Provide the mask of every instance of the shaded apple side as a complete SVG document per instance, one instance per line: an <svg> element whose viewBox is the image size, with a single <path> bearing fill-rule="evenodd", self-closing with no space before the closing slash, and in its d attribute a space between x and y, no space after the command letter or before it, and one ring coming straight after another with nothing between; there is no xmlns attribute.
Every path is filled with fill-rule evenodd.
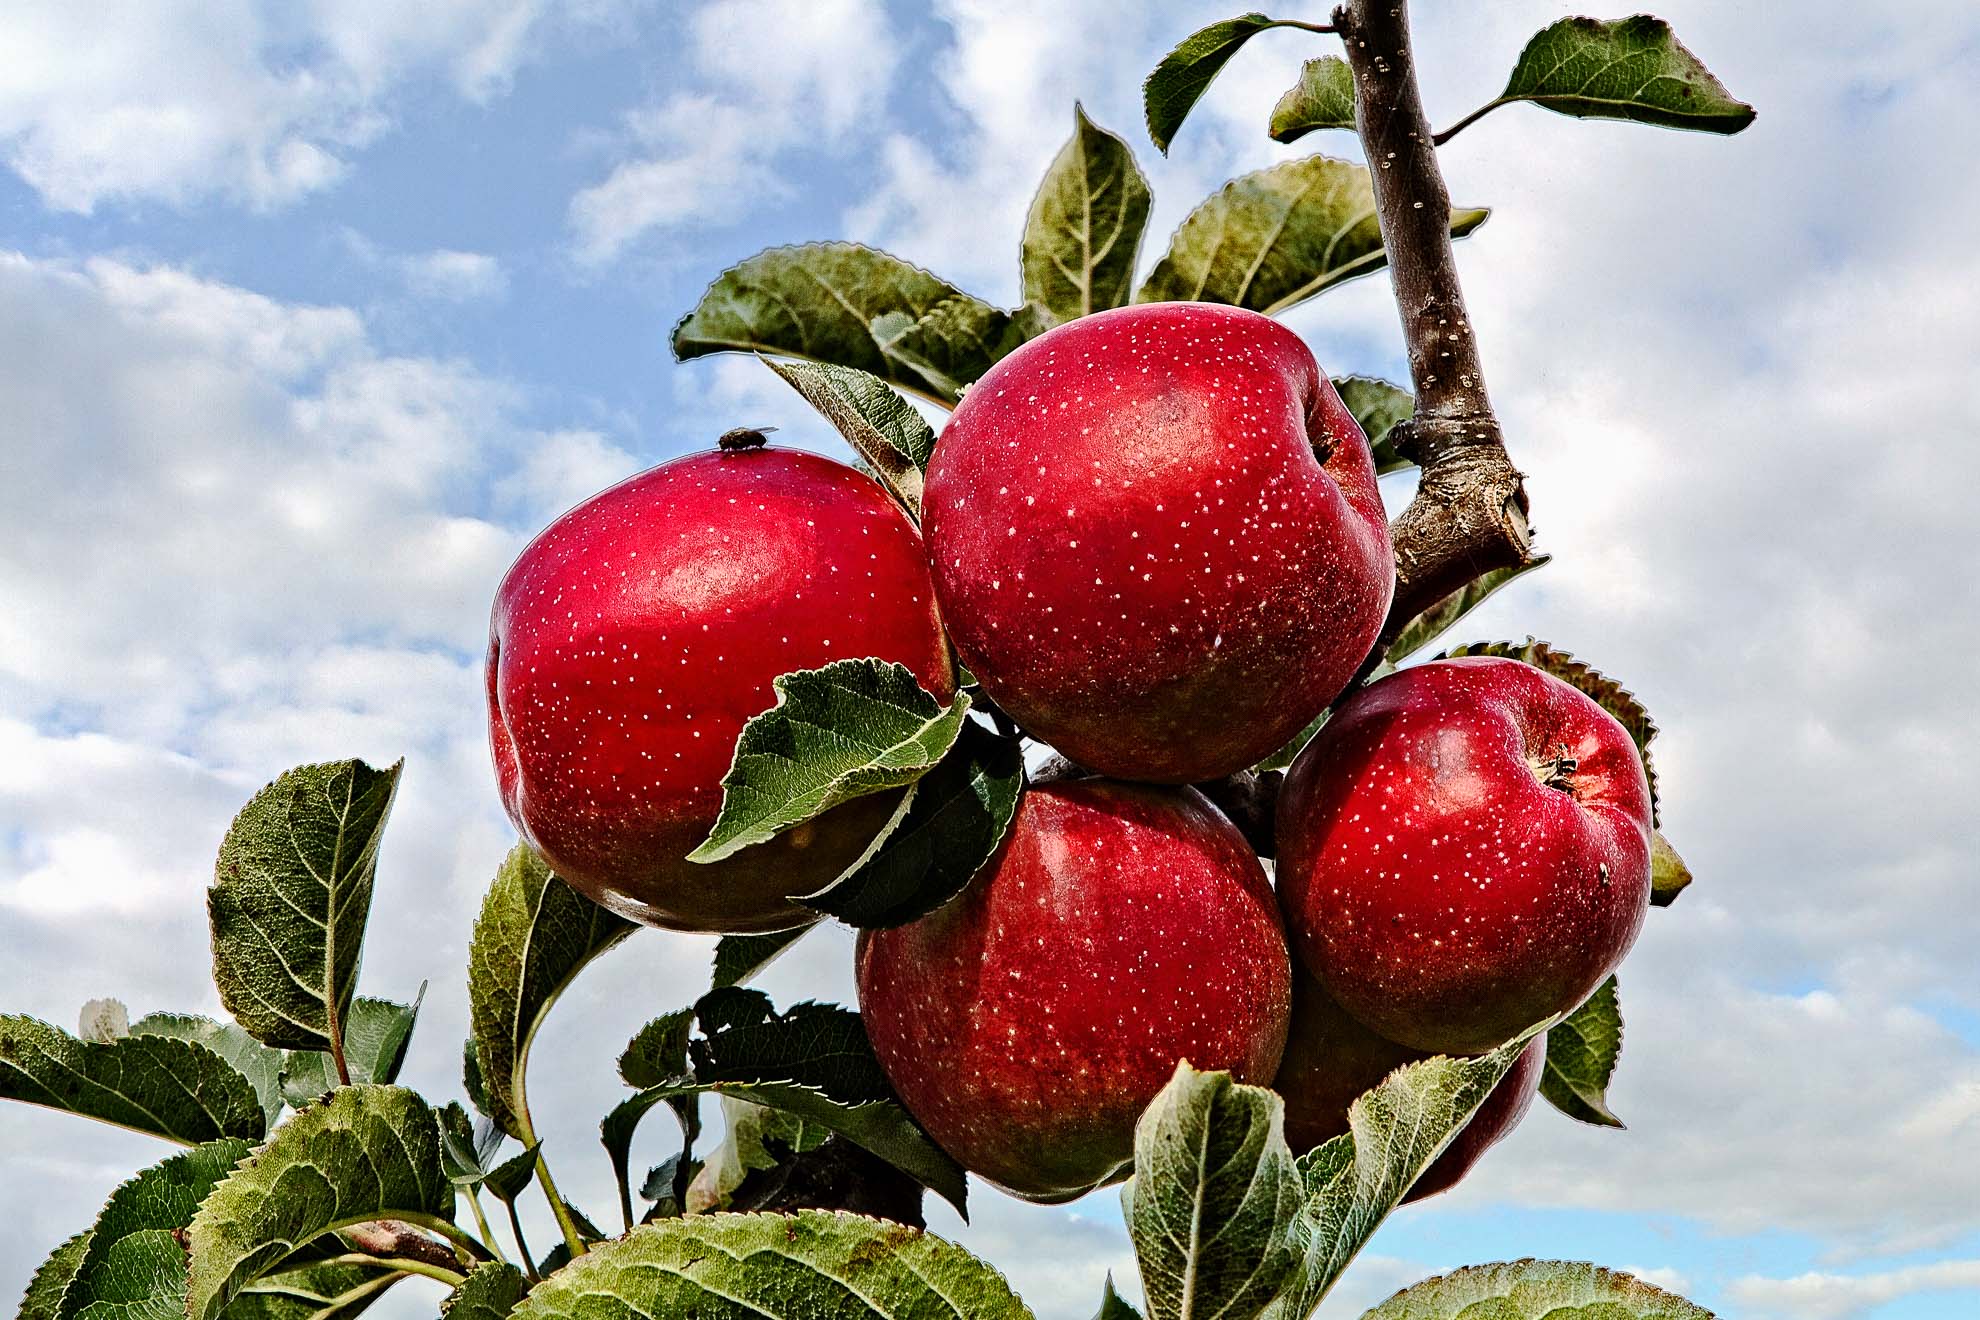
<svg viewBox="0 0 1980 1320"><path fill-rule="evenodd" d="M1296 961L1293 976L1293 1005L1285 1052L1273 1086L1285 1103L1285 1135L1294 1154L1303 1154L1349 1129L1348 1112L1353 1101L1397 1068L1432 1056L1377 1036L1345 1012ZM1454 1187L1488 1150L1516 1127L1530 1107L1544 1068L1544 1034L1530 1044L1443 1153L1426 1169L1403 1199L1407 1204Z"/></svg>

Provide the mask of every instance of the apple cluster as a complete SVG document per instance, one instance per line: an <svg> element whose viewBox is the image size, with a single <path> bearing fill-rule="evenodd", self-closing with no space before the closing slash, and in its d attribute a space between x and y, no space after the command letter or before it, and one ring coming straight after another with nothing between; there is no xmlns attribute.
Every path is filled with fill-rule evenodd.
<svg viewBox="0 0 1980 1320"><path fill-rule="evenodd" d="M944 703L965 682L1061 760L1027 786L1001 845L960 896L915 922L860 932L855 961L860 1007L875 1051L908 1110L960 1164L1022 1198L1058 1202L1128 1175L1135 1120L1182 1060L1280 1091L1295 1152L1347 1130L1349 1103L1396 1067L1431 1054L1482 1053L1587 999L1621 960L1641 927L1650 894L1650 788L1629 732L1585 694L1536 668L1496 657L1431 661L1347 691L1381 631L1395 586L1391 546L1367 439L1302 341L1272 319L1229 307L1173 302L1123 308L1066 323L1011 352L968 391L935 444L917 521L872 478L822 456L755 444L689 456L644 472L567 512L525 549L498 591L486 674L494 757L508 814L559 875L615 912L667 928L729 933L784 930L817 917L799 902L854 864L898 805L898 792L862 796L710 865L686 860L716 821L738 732L774 701L773 678L855 656L897 662ZM1196 788L1270 758L1326 714L1280 790L1270 861ZM1414 1191L1442 1191L1521 1118L1541 1078L1539 1037Z"/></svg>

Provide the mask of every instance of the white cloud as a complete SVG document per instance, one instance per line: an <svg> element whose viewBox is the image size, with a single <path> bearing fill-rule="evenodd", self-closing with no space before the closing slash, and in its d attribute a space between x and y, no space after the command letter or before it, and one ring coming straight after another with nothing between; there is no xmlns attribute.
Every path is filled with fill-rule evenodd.
<svg viewBox="0 0 1980 1320"><path fill-rule="evenodd" d="M501 298L508 290L508 278L499 260L489 254L443 249L405 257L403 268L409 290L417 296L446 302L466 302Z"/></svg>
<svg viewBox="0 0 1980 1320"><path fill-rule="evenodd" d="M1507 1198L1521 1204L1685 1215L1728 1234L1803 1231L1843 1254L1901 1251L1946 1244L1979 1229L1969 1164L1947 1155L1980 1143L1980 1055L1931 1019L1873 989L1771 995L1738 984L1737 934L1656 928L1621 975L1626 1045L1610 1099L1630 1127L1622 1133L1583 1127L1540 1109L1449 1199L1453 1207Z"/></svg>
<svg viewBox="0 0 1980 1320"><path fill-rule="evenodd" d="M344 245L359 264L368 269L388 274L413 298L429 302L459 303L500 300L509 292L509 276L501 261L491 254L444 248L402 254L388 251L353 229L346 228L342 235Z"/></svg>
<svg viewBox="0 0 1980 1320"><path fill-rule="evenodd" d="M1885 1272L1860 1275L1809 1273L1783 1280L1749 1275L1732 1283L1730 1293L1755 1320L1853 1320L1870 1315L1874 1309L1894 1301L1927 1293L1957 1290L1980 1294L1980 1260L1950 1260Z"/></svg>
<svg viewBox="0 0 1980 1320"><path fill-rule="evenodd" d="M696 83L628 114L623 123L625 156L601 182L576 193L568 207L574 260L593 269L611 263L646 234L719 224L775 206L790 196L779 170L786 151L840 140L883 103L897 62L896 40L881 6L871 0L727 0L701 8L691 19L686 66L697 74Z"/></svg>
<svg viewBox="0 0 1980 1320"><path fill-rule="evenodd" d="M1680 1296L1686 1295L1691 1289L1690 1277L1682 1271L1668 1267L1650 1268L1632 1266L1623 1268L1621 1272L1629 1274L1653 1286Z"/></svg>
<svg viewBox="0 0 1980 1320"><path fill-rule="evenodd" d="M0 409L19 426L0 491L0 518L33 534L13 539L0 559L0 687L10 710L263 775L272 743L297 753L345 734L362 742L366 711L387 711L395 729L418 728L419 713L479 707L471 659L484 645L488 594L525 534L537 526L543 497L568 502L571 479L543 474L547 455L582 455L584 482L632 471L632 458L595 433L542 434L516 423L517 391L457 363L379 354L348 309L297 307L178 272L97 261L81 266L0 257ZM298 735L280 738L262 724L284 711ZM484 490L505 490L495 510ZM92 836L72 835L70 853Z"/></svg>
<svg viewBox="0 0 1980 1320"><path fill-rule="evenodd" d="M1280 32L1264 33L1245 48L1240 69L1221 78L1194 113L1170 157L1155 153L1143 127L1140 79L1173 44L1196 27L1230 15L1217 4L1109 7L1102 21L1070 22L1057 0L943 0L935 9L945 29L945 44L928 65L935 87L960 118L899 121L883 141L883 181L845 217L850 236L882 246L979 295L1008 306L1018 302L1018 248L1024 217L1044 171L1071 133L1076 99L1096 122L1126 139L1151 183L1155 203L1142 248L1143 267L1151 266L1182 217L1228 177L1290 154L1268 142L1262 129L1277 94L1293 81L1309 45Z"/></svg>
<svg viewBox="0 0 1980 1320"><path fill-rule="evenodd" d="M60 0L21 0L0 10L0 152L52 209L87 212L106 201L160 201L181 206L216 196L262 209L282 206L337 182L354 154L391 128L400 91L417 79L439 79L464 99L481 103L503 91L546 27L607 20L623 5L542 0L442 0L414 5L342 0L302 7L260 0L187 0L76 5Z"/></svg>
<svg viewBox="0 0 1980 1320"><path fill-rule="evenodd" d="M704 95L677 95L659 106L627 116L627 133L643 155L616 166L605 180L576 194L568 207L575 261L591 268L611 263L631 244L650 231L684 225L716 225L733 220L755 208L788 198L788 190L768 164L777 144L758 135L762 125L748 112Z"/></svg>

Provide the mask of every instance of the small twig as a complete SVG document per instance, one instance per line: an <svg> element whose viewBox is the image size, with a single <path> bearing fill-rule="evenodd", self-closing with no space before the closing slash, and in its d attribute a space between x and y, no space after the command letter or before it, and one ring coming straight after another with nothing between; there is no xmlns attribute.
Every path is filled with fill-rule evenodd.
<svg viewBox="0 0 1980 1320"><path fill-rule="evenodd" d="M476 1223L480 1240L494 1258L505 1262L507 1258L502 1250L482 1207L476 1186L470 1183L464 1190Z"/></svg>
<svg viewBox="0 0 1980 1320"><path fill-rule="evenodd" d="M320 1263L329 1264L357 1264L381 1266L407 1274L413 1274L434 1279L457 1288L466 1278L459 1266L441 1266L417 1257L396 1257L365 1252L352 1252L326 1258Z"/></svg>
<svg viewBox="0 0 1980 1320"><path fill-rule="evenodd" d="M539 1146L536 1160L537 1180L550 1206L570 1255L574 1259L585 1254L588 1250L569 1207L560 1194L553 1180L546 1161Z"/></svg>
<svg viewBox="0 0 1980 1320"><path fill-rule="evenodd" d="M337 1011L333 995L326 1007L326 1032L329 1044L329 1049L339 1086L348 1086L352 1084L345 1053L342 1026Z"/></svg>
<svg viewBox="0 0 1980 1320"><path fill-rule="evenodd" d="M623 1167L615 1170L618 1186L619 1199L622 1216L622 1223L625 1231L630 1231L634 1224L633 1210L628 1173Z"/></svg>
<svg viewBox="0 0 1980 1320"><path fill-rule="evenodd" d="M1465 116L1446 129L1433 135L1432 141L1434 145L1441 147L1465 128L1497 108L1510 102L1502 97L1488 102Z"/></svg>
<svg viewBox="0 0 1980 1320"><path fill-rule="evenodd" d="M535 1264L533 1255L526 1240L517 1208L513 1200L504 1201L507 1210L513 1236L523 1263L526 1276L532 1284L540 1281L541 1277Z"/></svg>
<svg viewBox="0 0 1980 1320"><path fill-rule="evenodd" d="M1409 619L1485 572L1524 563L1530 552L1526 497L1520 474L1510 462L1485 386L1483 370L1460 286L1449 233L1450 202L1416 79L1405 0L1349 0L1333 13L1354 78L1358 129L1369 164L1375 201L1409 354L1415 397L1415 413L1392 433L1398 448L1422 468L1417 494L1391 527L1397 562L1396 594L1378 647L1384 647Z"/></svg>
<svg viewBox="0 0 1980 1320"><path fill-rule="evenodd" d="M324 1305L309 1313L308 1320L330 1320L357 1302L373 1296L397 1283L404 1273L383 1275L360 1284L328 1300Z"/></svg>

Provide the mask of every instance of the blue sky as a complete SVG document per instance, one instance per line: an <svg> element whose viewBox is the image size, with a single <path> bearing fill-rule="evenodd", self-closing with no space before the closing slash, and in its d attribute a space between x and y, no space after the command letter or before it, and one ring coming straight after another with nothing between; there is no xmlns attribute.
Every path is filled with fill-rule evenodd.
<svg viewBox="0 0 1980 1320"><path fill-rule="evenodd" d="M451 1095L470 913L510 838L487 768L477 669L494 582L527 536L578 497L741 423L782 425L778 439L832 450L830 432L754 362L671 363L665 333L719 269L769 244L842 236L878 243L998 302L1015 298L1017 229L1034 183L1069 131L1073 98L1132 143L1157 196L1143 266L1192 204L1228 176L1312 148L1353 155L1348 138L1275 147L1261 126L1318 38L1270 32L1218 83L1164 161L1139 130L1138 81L1164 47L1225 8L960 0L888 7L837 0L662 5L629 0L331 0L309 7L227 3L8 6L0 12L0 346L0 836L0 1007L69 1023L86 997L211 1011L200 895L226 820L255 787L287 764L351 755L409 763L382 877L364 990L405 999L432 978L407 1080ZM1541 1108L1459 1191L1393 1219L1322 1314L1349 1317L1404 1282L1480 1258L1583 1256L1672 1284L1730 1317L1913 1320L1973 1315L1980 1286L1980 985L1975 982L1979 698L1959 659L1980 650L1980 561L1971 542L1980 434L1980 264L1970 248L1980 20L1958 9L1686 3L1656 6L1761 119L1730 141L1504 109L1445 151L1455 198L1496 212L1459 253L1492 385L1554 564L1492 601L1477 634L1546 637L1628 682L1658 716L1666 827L1700 880L1651 926L1621 977L1629 1035L1613 1097L1631 1130L1597 1133ZM646 1017L693 996L710 942L644 933L578 983L539 1051L540 1109L566 1190L602 1208L613 1199L593 1124L616 1097L609 1060ZM1 1296L157 1147L19 1106L0 1120ZM1113 1194L1046 1211L978 1191L965 1239L1006 1270L1043 1317L1090 1315L1104 1273L1133 1273ZM1418 6L1431 116L1446 123L1496 92L1525 36L1571 8L1521 3ZM1393 306L1379 277L1341 288L1288 317L1331 372L1402 373ZM766 979L779 998L849 995L849 936L816 934ZM418 1281L379 1314L430 1314Z"/></svg>

